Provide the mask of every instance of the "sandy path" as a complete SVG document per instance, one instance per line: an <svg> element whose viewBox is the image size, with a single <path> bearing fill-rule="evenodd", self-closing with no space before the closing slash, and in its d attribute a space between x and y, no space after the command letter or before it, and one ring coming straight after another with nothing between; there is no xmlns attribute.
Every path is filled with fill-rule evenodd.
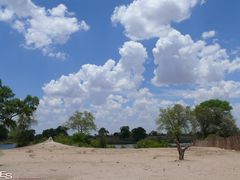
<svg viewBox="0 0 240 180"><path fill-rule="evenodd" d="M240 179L240 152L223 150L216 148L201 148L193 147L188 151L186 153L186 160L181 162L176 161L177 157L176 149L167 148L157 149L103 149L81 148L68 146L52 142L48 142L33 146L3 151L4 154L0 157L0 171L4 170L13 173L14 177L38 177L45 180L65 180L69 179L74 180L96 179L123 180L127 179L130 180L171 180L176 179L181 180L235 180Z"/></svg>

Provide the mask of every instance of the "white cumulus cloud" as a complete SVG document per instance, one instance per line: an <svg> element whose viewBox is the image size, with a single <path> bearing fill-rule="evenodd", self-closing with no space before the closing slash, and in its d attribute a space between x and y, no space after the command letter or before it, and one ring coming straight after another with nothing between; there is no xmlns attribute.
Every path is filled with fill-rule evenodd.
<svg viewBox="0 0 240 180"><path fill-rule="evenodd" d="M47 127L54 127L67 120L72 113L77 110L82 111L87 110L92 112L96 118L97 128L104 127L111 131L119 130L120 127L124 125L129 125L131 128L139 126L143 126L147 131L155 129L155 120L158 115L160 107L166 107L178 103L184 104L184 101L173 101L160 99L147 88L142 86L144 79L143 74L145 69L144 66L147 58L147 54L146 50L141 43L130 41L125 43L119 50L121 57L118 61L110 59L103 65L86 64L82 66L78 72L63 76L56 80L52 80L43 87L44 95L40 102L37 114L40 120L39 123L39 128L43 129Z"/></svg>
<svg viewBox="0 0 240 180"><path fill-rule="evenodd" d="M79 21L76 17L72 16L75 14L69 12L67 8L64 4L60 4L56 7L49 9L35 5L31 0L0 0L0 21L8 22L11 26L24 36L25 40L24 47L31 49L38 49L42 50L44 54L55 57L60 58L64 58L66 54L59 52L54 52L54 45L65 44L73 33L82 30L87 31L89 28L85 21Z"/></svg>
<svg viewBox="0 0 240 180"><path fill-rule="evenodd" d="M38 115L43 119L47 119L51 116L57 122L62 122L67 120L67 116L76 110L82 111L83 110L88 110L94 113L97 119L99 126L104 125L107 127L113 127L114 122L119 122L116 126L126 123L130 118L137 116L135 111L132 109L134 105L141 111L151 111L151 107L146 106L155 102L146 88L141 90L140 86L143 81L144 64L147 57L146 49L139 43L131 41L124 43L123 47L118 50L122 58L117 62L111 59L101 66L90 64L83 65L79 71L75 73L60 77L58 80L53 80L51 81L43 87L44 95L41 100ZM134 101L137 97L142 98L142 100ZM149 121L153 119L150 118Z"/></svg>
<svg viewBox="0 0 240 180"><path fill-rule="evenodd" d="M211 99L222 99L227 100L236 99L240 99L240 82L234 81L219 81L221 82L216 82L202 85L198 86L195 90L188 90L184 93L182 93L184 98L190 99L194 99L196 103Z"/></svg>
<svg viewBox="0 0 240 180"><path fill-rule="evenodd" d="M171 30L171 22L180 22L190 17L192 8L202 1L199 0L134 0L130 5L124 5L116 7L111 18L112 22L115 24L119 23L123 25L125 29L126 36L134 40L139 40L150 39L150 38L163 36Z"/></svg>
<svg viewBox="0 0 240 180"><path fill-rule="evenodd" d="M193 83L205 83L223 80L226 74L239 70L240 61L238 59L234 60L230 60L226 50L216 43L214 44L208 44L204 41L200 40L195 42L192 39L190 35L183 35L176 30L172 30L167 36L160 38L156 44L155 48L153 50L154 60L157 67L154 72L154 77L151 81L157 86L172 84Z"/></svg>

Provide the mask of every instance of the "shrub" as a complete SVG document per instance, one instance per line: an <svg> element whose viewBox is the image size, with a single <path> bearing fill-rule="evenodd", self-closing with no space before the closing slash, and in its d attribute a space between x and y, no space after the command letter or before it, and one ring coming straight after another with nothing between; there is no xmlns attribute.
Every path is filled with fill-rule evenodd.
<svg viewBox="0 0 240 180"><path fill-rule="evenodd" d="M82 133L75 133L74 135L73 133L72 139L74 143L81 143L86 142L86 135L85 135Z"/></svg>
<svg viewBox="0 0 240 180"><path fill-rule="evenodd" d="M99 140L95 139L91 140L91 143L90 143L92 147L99 148L100 145Z"/></svg>
<svg viewBox="0 0 240 180"><path fill-rule="evenodd" d="M166 142L162 142L146 139L138 141L135 147L136 148L156 148L163 147L167 147L170 145Z"/></svg>
<svg viewBox="0 0 240 180"><path fill-rule="evenodd" d="M71 138L70 137L63 134L61 134L59 135L54 137L54 141L64 144L68 145L72 145L73 143Z"/></svg>
<svg viewBox="0 0 240 180"><path fill-rule="evenodd" d="M101 136L99 139L99 147L102 148L106 148L107 146L107 141L105 136Z"/></svg>
<svg viewBox="0 0 240 180"><path fill-rule="evenodd" d="M115 145L108 145L107 148L116 148Z"/></svg>
<svg viewBox="0 0 240 180"><path fill-rule="evenodd" d="M85 134L81 133L75 133L74 135L73 133L72 140L73 144L74 144L80 147L88 147L90 146L90 142L88 138Z"/></svg>
<svg viewBox="0 0 240 180"><path fill-rule="evenodd" d="M14 138L16 141L18 147L21 147L29 145L30 143L34 141L34 138L35 130L26 130L24 131L17 131Z"/></svg>
<svg viewBox="0 0 240 180"><path fill-rule="evenodd" d="M91 142L91 146L95 147L96 148L106 148L107 146L107 142L105 137L99 137L101 138L93 139Z"/></svg>
<svg viewBox="0 0 240 180"><path fill-rule="evenodd" d="M8 130L5 126L0 124L0 141L7 140L9 131Z"/></svg>
<svg viewBox="0 0 240 180"><path fill-rule="evenodd" d="M42 136L42 134L39 134L35 135L35 136L33 144L35 144L43 142L47 140L48 138Z"/></svg>

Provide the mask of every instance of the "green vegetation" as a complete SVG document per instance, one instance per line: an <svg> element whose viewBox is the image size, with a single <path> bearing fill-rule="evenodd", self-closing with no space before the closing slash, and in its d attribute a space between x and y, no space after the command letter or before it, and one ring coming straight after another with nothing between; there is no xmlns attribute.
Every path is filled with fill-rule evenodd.
<svg viewBox="0 0 240 180"><path fill-rule="evenodd" d="M81 133L75 133L74 135L73 133L72 140L73 144L78 146L81 147L89 147L90 145L90 140L85 134Z"/></svg>
<svg viewBox="0 0 240 180"><path fill-rule="evenodd" d="M129 126L122 126L120 129L120 134L119 134L121 139L125 139L129 138L131 134Z"/></svg>
<svg viewBox="0 0 240 180"><path fill-rule="evenodd" d="M177 146L177 148L179 155L179 160L183 160L185 151L189 148L189 146L182 148L180 142L180 135L184 133L191 133L194 129L195 131L195 119L191 110L190 107L186 107L178 104L176 106L170 107L166 109L160 109L160 114L158 119L157 122L158 125L160 130L166 130L169 135L173 137Z"/></svg>
<svg viewBox="0 0 240 180"><path fill-rule="evenodd" d="M92 139L90 144L91 146L96 148L100 148L100 141L97 139L93 139L93 141Z"/></svg>
<svg viewBox="0 0 240 180"><path fill-rule="evenodd" d="M0 141L4 141L7 140L9 131L8 130L5 126L0 124Z"/></svg>
<svg viewBox="0 0 240 180"><path fill-rule="evenodd" d="M210 100L200 103L197 107L196 105L195 112L196 117L200 130L200 135L204 138L205 138L210 134L215 134L222 137L227 137L236 134L238 131L235 121L231 113L232 108L229 103L229 102L216 99L212 99L214 100Z"/></svg>
<svg viewBox="0 0 240 180"><path fill-rule="evenodd" d="M55 129L52 128L44 130L43 129L42 136L46 138L58 136L58 135L62 134L66 136L68 136L67 129L68 131L68 128L61 126L59 126Z"/></svg>
<svg viewBox="0 0 240 180"><path fill-rule="evenodd" d="M72 145L73 143L72 138L63 134L60 134L54 137L54 141L64 144L68 145Z"/></svg>
<svg viewBox="0 0 240 180"><path fill-rule="evenodd" d="M158 148L165 147L169 147L169 144L166 142L161 142L154 140L147 139L143 139L143 140L138 141L136 145L135 144L135 148Z"/></svg>
<svg viewBox="0 0 240 180"><path fill-rule="evenodd" d="M87 111L82 112L76 111L69 119L66 123L66 127L67 127L73 130L77 130L78 133L89 134L91 130L96 130L96 126L94 122L95 118L92 114L91 112L87 112Z"/></svg>
<svg viewBox="0 0 240 180"><path fill-rule="evenodd" d="M99 129L98 134L100 136L107 136L109 133L109 131L108 131L103 127Z"/></svg>
<svg viewBox="0 0 240 180"><path fill-rule="evenodd" d="M24 146L29 144L34 138L35 131L34 130L30 130L31 125L37 122L34 117L34 113L36 110L39 103L39 98L35 97L29 95L25 98L22 100L18 98L16 98L14 93L13 92L10 87L3 85L1 79L0 81L0 123L1 127L4 131L2 135L7 132L6 129L12 131L13 138L19 146Z"/></svg>
<svg viewBox="0 0 240 180"><path fill-rule="evenodd" d="M132 129L131 133L134 140L137 141L138 141L147 137L147 135L145 129L141 127L136 128Z"/></svg>

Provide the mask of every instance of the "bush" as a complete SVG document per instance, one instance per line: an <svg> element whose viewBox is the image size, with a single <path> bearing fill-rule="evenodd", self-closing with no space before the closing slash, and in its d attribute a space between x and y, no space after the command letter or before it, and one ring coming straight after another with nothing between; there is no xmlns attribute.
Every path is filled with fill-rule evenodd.
<svg viewBox="0 0 240 180"><path fill-rule="evenodd" d="M96 148L106 148L107 146L107 142L105 137L104 136L96 139L93 139L91 142L91 146L95 147Z"/></svg>
<svg viewBox="0 0 240 180"><path fill-rule="evenodd" d="M101 136L99 139L99 147L102 148L106 148L107 146L107 141L105 136Z"/></svg>
<svg viewBox="0 0 240 180"><path fill-rule="evenodd" d="M35 136L35 140L34 138L33 144L36 144L41 143L47 140L47 138L42 136L42 134L38 134Z"/></svg>
<svg viewBox="0 0 240 180"><path fill-rule="evenodd" d="M34 138L35 130L26 130L24 131L17 131L14 138L16 141L18 147L21 147L29 145L30 143L34 141Z"/></svg>
<svg viewBox="0 0 240 180"><path fill-rule="evenodd" d="M169 144L166 142L162 142L146 139L138 141L135 147L136 148L154 148L165 147L169 147Z"/></svg>
<svg viewBox="0 0 240 180"><path fill-rule="evenodd" d="M84 142L85 144L86 140L86 136L84 134L80 133L75 133L74 135L73 133L72 139L74 143L83 143Z"/></svg>
<svg viewBox="0 0 240 180"><path fill-rule="evenodd" d="M33 144L37 144L45 142L47 139L48 138L44 138L40 139L36 139L31 143Z"/></svg>
<svg viewBox="0 0 240 180"><path fill-rule="evenodd" d="M74 135L73 133L72 140L73 144L74 144L80 147L89 147L90 142L88 138L85 134L81 133L75 133Z"/></svg>
<svg viewBox="0 0 240 180"><path fill-rule="evenodd" d="M8 130L5 126L0 124L0 141L7 140L9 131Z"/></svg>
<svg viewBox="0 0 240 180"><path fill-rule="evenodd" d="M90 143L92 147L99 148L100 146L99 140L95 139L91 140L91 143Z"/></svg>
<svg viewBox="0 0 240 180"><path fill-rule="evenodd" d="M54 137L54 141L64 144L68 145L72 145L73 143L71 138L70 137L63 134L61 134L59 135Z"/></svg>
<svg viewBox="0 0 240 180"><path fill-rule="evenodd" d="M115 145L108 145L107 148L116 148Z"/></svg>

